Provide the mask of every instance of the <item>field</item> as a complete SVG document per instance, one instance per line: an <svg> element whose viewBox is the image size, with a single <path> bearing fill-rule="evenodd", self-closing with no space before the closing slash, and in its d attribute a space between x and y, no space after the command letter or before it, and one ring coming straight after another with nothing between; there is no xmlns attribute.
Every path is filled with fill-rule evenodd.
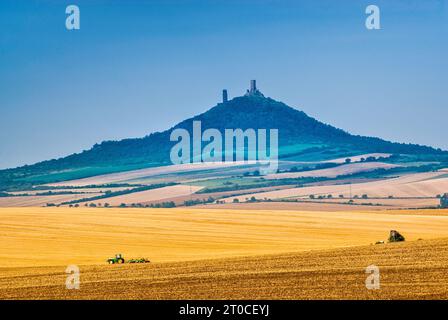
<svg viewBox="0 0 448 320"><path fill-rule="evenodd" d="M377 169L389 169L394 168L399 166L397 165L380 162L364 162L362 163L345 164L333 168L314 170L307 171L301 172L287 173L283 173L271 174L266 176L267 179L282 179L289 178L312 177L326 177L333 178L344 175L348 175L362 172L366 172L373 171Z"/></svg>
<svg viewBox="0 0 448 320"><path fill-rule="evenodd" d="M316 196L314 197L332 195L335 199L341 195L345 198L356 197L360 197L365 194L370 198L381 197L410 198L435 197L439 194L444 194L448 188L448 179L446 170L442 170L435 172L431 172L403 175L403 176L362 183L316 186L286 189L276 191L257 193L236 197L241 202L253 196L259 199L278 199L309 198L310 194ZM230 203L235 198L229 198L225 200Z"/></svg>
<svg viewBox="0 0 448 320"><path fill-rule="evenodd" d="M137 203L146 204L150 203L154 201L159 202L168 201L173 198L189 196L195 192L199 191L202 187L193 186L185 185L176 185L154 189L138 192L128 194L104 199L104 202L106 202L113 206L118 206L123 203L129 205L133 203Z"/></svg>
<svg viewBox="0 0 448 320"><path fill-rule="evenodd" d="M447 296L448 271L448 236L448 210L319 212L314 211L199 209L147 209L61 208L0 208L0 298L143 298L147 299L188 298L376 298L432 297L441 298ZM364 288L365 267L371 264L378 265L384 272L382 276L383 290L372 292ZM82 290L70 293L64 287L65 267L70 264L80 265L82 275ZM124 254L125 258L146 257L153 262L148 265L107 265L104 260L118 252ZM402 244L371 245L377 241L386 239L390 229L397 229L406 236L407 242ZM409 281L410 273L417 278L413 281Z"/></svg>
<svg viewBox="0 0 448 320"><path fill-rule="evenodd" d="M227 202L223 204L212 204L195 206L199 208L218 209L253 210L287 210L310 211L316 211L320 212L325 211L350 211L359 212L360 210L377 211L392 210L425 207L437 207L441 200L434 198L414 198L394 199L374 198L372 199L354 199L352 204L347 204L348 199L334 199L312 200L308 199L304 200L292 201L253 202L237 203Z"/></svg>
<svg viewBox="0 0 448 320"><path fill-rule="evenodd" d="M246 162L233 161L235 162L209 163L198 163L174 165L142 169L116 173L95 176L87 178L66 181L57 183L49 184L51 186L77 186L98 185L114 183L141 183L148 179L152 181L168 175L175 175L176 181L180 180L179 174L196 173L211 170L224 170L227 168L237 168L240 166L251 166L250 162L244 163ZM159 182L165 181L166 179L156 180ZM168 179L170 182L172 179Z"/></svg>
<svg viewBox="0 0 448 320"><path fill-rule="evenodd" d="M27 207L44 206L49 203L57 203L82 199L88 197L93 197L98 196L103 194L101 193L93 193L85 194L79 193L81 194L65 194L61 195L41 196L24 196L4 197L0 197L0 207Z"/></svg>
<svg viewBox="0 0 448 320"><path fill-rule="evenodd" d="M11 268L3 268L0 280L0 297L10 299L220 299L448 299L448 239L415 241L404 243L336 249L263 256L168 263L153 263L145 265L81 266L80 290L67 290L64 286L66 275L63 267ZM380 271L380 290L367 290L365 286L366 274L365 270L368 265L376 265Z"/></svg>

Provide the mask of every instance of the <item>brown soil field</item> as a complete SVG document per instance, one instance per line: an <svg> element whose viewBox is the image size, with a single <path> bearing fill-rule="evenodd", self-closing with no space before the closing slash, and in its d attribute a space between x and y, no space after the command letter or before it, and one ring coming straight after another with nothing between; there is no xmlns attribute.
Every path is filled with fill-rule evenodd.
<svg viewBox="0 0 448 320"><path fill-rule="evenodd" d="M186 200L206 200L210 197L216 199L220 198L240 195L248 193L272 191L286 189L293 187L292 185L281 185L283 186L278 186L258 188L247 189L231 191L216 192L206 193L190 194L185 196L181 196L163 199L163 201L156 200L152 201L144 202L142 204L158 203L166 201L173 201L177 205L183 205Z"/></svg>
<svg viewBox="0 0 448 320"><path fill-rule="evenodd" d="M393 178L362 183L348 184L317 186L286 189L277 191L257 193L243 196L237 198L242 201L253 196L259 199L267 198L272 199L293 198L302 197L307 198L311 195L326 195L330 194L336 198L341 194L346 198L350 197L350 188L352 196L356 195L360 196L366 194L370 197L384 197L393 196L398 198L411 197L434 197L438 194L442 194L448 191L448 179L444 170L440 171L405 175L397 178ZM229 198L225 201L232 201L234 198Z"/></svg>
<svg viewBox="0 0 448 320"><path fill-rule="evenodd" d="M396 198L392 199L384 198L369 198L367 199L352 199L355 206L370 203L374 204L378 204L385 207L406 209L409 208L436 207L440 204L440 199L436 198ZM332 203L346 203L350 199L334 199L330 200L323 200L323 202ZM314 200L319 202L322 200Z"/></svg>
<svg viewBox="0 0 448 320"><path fill-rule="evenodd" d="M67 275L63 266L25 268L2 268L0 279L0 299L448 299L448 239L439 239L390 244L364 246L338 249L221 259L168 263L153 263L142 265L80 265L80 290L66 290L65 283ZM368 265L378 266L380 274L380 288L375 290L368 290L365 285L367 275L365 270Z"/></svg>
<svg viewBox="0 0 448 320"><path fill-rule="evenodd" d="M58 203L69 201L81 199L88 197L93 197L98 196L103 194L101 193L91 193L87 194L70 194L62 195L40 196L26 196L4 197L0 197L0 207L27 207L44 206L48 203L60 204Z"/></svg>
<svg viewBox="0 0 448 320"><path fill-rule="evenodd" d="M17 191L12 192L8 192L9 194L16 195L25 194L34 195L38 193L42 193L51 191L52 192L56 193L57 192L66 192L87 193L105 193L106 191L110 191L115 192L129 189L134 188L130 186L128 187L115 187L93 188L75 188L77 189L69 188L59 189L39 190Z"/></svg>
<svg viewBox="0 0 448 320"><path fill-rule="evenodd" d="M158 202L169 201L168 199L175 197L188 196L202 189L203 187L183 185L175 185L171 186L165 187L127 194L113 197L101 199L93 202L94 203L99 202L104 203L108 203L113 206L118 206L123 203L130 205L133 203L142 203L140 204L150 203L154 201Z"/></svg>
<svg viewBox="0 0 448 320"><path fill-rule="evenodd" d="M300 200L297 202L283 201L263 202L247 202L237 203L227 202L223 204L210 204L195 206L195 208L225 209L246 210L288 210L311 211L381 211L397 209L407 209L424 208L437 207L440 203L439 199L434 198L416 199L353 199L353 204L343 204L350 199L344 199L340 200L336 199L332 200ZM372 203L374 205L368 205L368 203Z"/></svg>
<svg viewBox="0 0 448 320"><path fill-rule="evenodd" d="M378 169L390 169L399 166L395 165L381 162L363 162L361 163L357 163L342 165L337 167L325 169L314 170L299 172L278 173L274 174L267 175L265 179L284 179L289 178L312 177L323 177L334 178L343 175L355 174L355 173L372 171Z"/></svg>

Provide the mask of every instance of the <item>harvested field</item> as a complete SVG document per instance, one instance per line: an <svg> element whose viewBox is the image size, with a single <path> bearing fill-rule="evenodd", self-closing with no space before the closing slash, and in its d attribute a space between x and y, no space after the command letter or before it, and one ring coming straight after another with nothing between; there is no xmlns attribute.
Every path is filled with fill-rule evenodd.
<svg viewBox="0 0 448 320"><path fill-rule="evenodd" d="M278 190L285 189L293 187L290 185L281 185L283 186L278 186L258 188L229 191L218 192L190 194L186 195L163 199L162 201L156 200L145 202L145 204L172 201L178 206L180 205L184 205L185 201L190 200L199 200L203 201L208 199L211 197L215 199L225 197L234 196L256 192L262 192Z"/></svg>
<svg viewBox="0 0 448 320"><path fill-rule="evenodd" d="M250 162L237 161L233 162L211 163L198 163L163 166L117 173L102 175L86 178L49 184L51 186L77 186L96 185L116 183L126 183L132 181L136 183L148 178L161 176L162 175L175 174L198 171L228 168L234 167L251 165ZM179 180L179 176L177 176L177 180Z"/></svg>
<svg viewBox="0 0 448 320"><path fill-rule="evenodd" d="M172 186L165 187L138 192L102 199L94 202L106 202L113 206L118 206L123 203L129 205L133 203L147 204L153 202L158 202L169 201L166 199L169 199L177 197L188 196L202 189L202 187L183 185L176 185Z"/></svg>
<svg viewBox="0 0 448 320"><path fill-rule="evenodd" d="M332 163L338 163L342 164L345 163L346 159L350 159L351 162L357 162L361 161L362 158L366 159L370 157L372 157L376 159L381 158L387 158L391 156L393 154L385 153L369 153L367 154L363 154L355 156L351 156L340 158L323 161L321 162Z"/></svg>
<svg viewBox="0 0 448 320"><path fill-rule="evenodd" d="M89 194L68 194L62 195L40 196L24 196L4 197L0 197L0 207L29 207L44 206L48 203L58 204L62 202L71 201L81 199L88 197L93 197L98 196L103 194L101 193L93 193Z"/></svg>
<svg viewBox="0 0 448 320"><path fill-rule="evenodd" d="M289 178L312 177L322 177L335 178L339 176L346 175L354 174L356 173L373 171L377 169L389 169L394 168L399 166L397 165L380 162L363 162L361 163L357 163L342 165L335 167L331 168L298 172L279 173L267 175L265 179L284 179Z"/></svg>
<svg viewBox="0 0 448 320"><path fill-rule="evenodd" d="M50 191L54 193L63 192L85 193L87 194L94 193L96 194L101 193L105 193L106 191L110 191L114 192L121 191L134 188L131 186L127 187L108 187L100 188L102 187L94 188L72 188L60 189L38 190L34 190L20 191L8 192L9 194L16 195L27 194L31 195L35 195L41 193L50 192Z"/></svg>
<svg viewBox="0 0 448 320"><path fill-rule="evenodd" d="M0 298L5 299L448 299L448 239L415 241L411 242L283 254L171 263L152 263L147 265L81 266L80 290L67 290L64 286L66 278L65 267L9 268L2 268L0 282ZM370 265L378 266L380 273L380 288L376 290L369 290L365 288L366 267Z"/></svg>
<svg viewBox="0 0 448 320"><path fill-rule="evenodd" d="M393 196L399 198L435 197L436 195L445 193L448 188L448 178L445 171L438 171L436 172L430 172L405 175L397 178L393 178L363 183L319 186L286 189L277 191L258 193L237 197L240 201L245 201L245 198L249 198L253 196L258 199L271 199L294 198L300 197L307 198L311 195L319 196L320 195L331 195L336 198L341 194L346 198L357 195L360 197L365 194L372 198ZM225 201L232 201L234 198L229 198Z"/></svg>
<svg viewBox="0 0 448 320"><path fill-rule="evenodd" d="M353 204L346 204L350 199L316 200L299 200L296 202L291 201L255 202L247 202L237 203L227 202L223 204L206 204L208 205L195 206L195 208L211 208L224 209L247 210L257 209L262 210L289 210L312 211L351 211L374 210L379 211L384 210L426 208L437 207L440 202L438 198L416 198L414 199L353 199Z"/></svg>
<svg viewBox="0 0 448 320"><path fill-rule="evenodd" d="M367 245L379 240L385 240L390 229L398 229L410 240L448 237L448 216L441 215L448 210L432 210L430 215L417 214L426 210L402 211L398 213L360 211L344 212L319 211L313 212L261 210L193 209L163 209L73 208L62 207L58 208L4 208L0 210L0 267L39 266L76 264L104 264L105 259L118 252L122 253L127 257L147 257L154 262L180 261L280 253L362 245Z"/></svg>

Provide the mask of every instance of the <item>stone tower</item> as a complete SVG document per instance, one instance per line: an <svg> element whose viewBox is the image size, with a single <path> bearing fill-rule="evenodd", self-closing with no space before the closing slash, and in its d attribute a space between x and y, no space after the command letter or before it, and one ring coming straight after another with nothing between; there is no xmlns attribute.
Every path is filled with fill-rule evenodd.
<svg viewBox="0 0 448 320"><path fill-rule="evenodd" d="M225 103L228 101L228 93L226 89L225 88L222 92L222 102Z"/></svg>
<svg viewBox="0 0 448 320"><path fill-rule="evenodd" d="M257 91L256 86L256 80L251 80L250 83L250 92L253 93Z"/></svg>
<svg viewBox="0 0 448 320"><path fill-rule="evenodd" d="M264 95L257 89L256 84L256 80L251 80L250 83L250 89L247 90L245 96L253 96L264 97Z"/></svg>

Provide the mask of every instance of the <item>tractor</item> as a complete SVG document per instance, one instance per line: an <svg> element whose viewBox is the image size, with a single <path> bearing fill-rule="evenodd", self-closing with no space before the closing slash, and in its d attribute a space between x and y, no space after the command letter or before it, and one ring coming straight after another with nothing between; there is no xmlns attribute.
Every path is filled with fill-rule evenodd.
<svg viewBox="0 0 448 320"><path fill-rule="evenodd" d="M121 254L116 254L115 257L111 258L110 258L106 261L110 264L114 264L116 263L120 264L123 264L125 261Z"/></svg>

